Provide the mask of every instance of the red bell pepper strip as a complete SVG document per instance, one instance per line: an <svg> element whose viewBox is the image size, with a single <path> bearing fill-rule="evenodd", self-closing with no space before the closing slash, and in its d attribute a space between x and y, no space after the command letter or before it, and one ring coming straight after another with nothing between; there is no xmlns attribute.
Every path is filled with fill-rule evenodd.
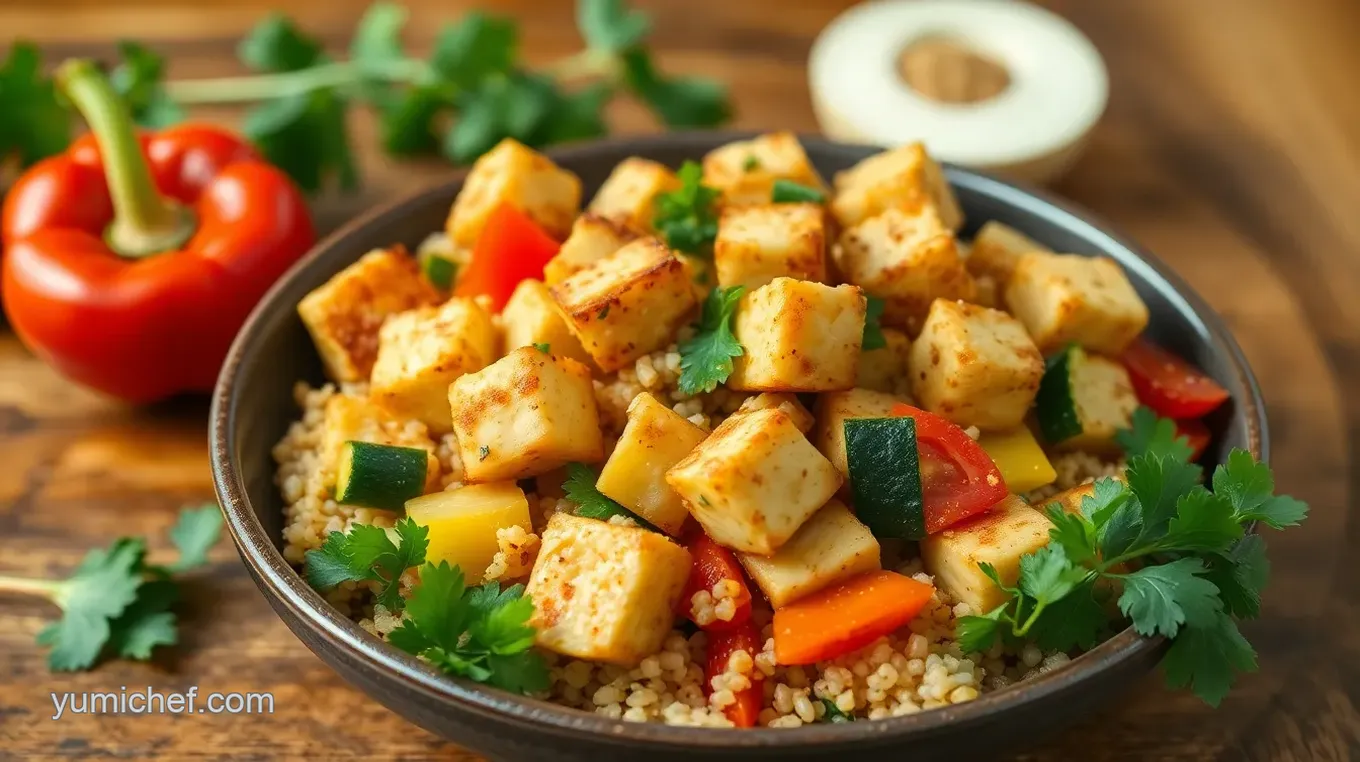
<svg viewBox="0 0 1360 762"><path fill-rule="evenodd" d="M511 204L503 202L491 213L481 234L474 245L471 260L458 280L454 295L469 297L484 295L490 296L494 311L500 312L520 282L527 279L542 279L545 266L557 253L561 245L551 237L525 213Z"/></svg>
<svg viewBox="0 0 1360 762"><path fill-rule="evenodd" d="M732 654L743 649L753 659L760 653L763 645L753 624L747 621L742 626L729 630L710 634L704 677L705 695L712 695L712 678L726 672ZM733 692L737 701L724 708L724 714L736 727L748 728L756 725L763 697L762 674L753 664L749 677L751 684L747 689Z"/></svg>
<svg viewBox="0 0 1360 762"><path fill-rule="evenodd" d="M887 571L875 571L858 576L778 609L774 615L774 652L777 663L784 665L802 665L833 659L861 648L905 625L922 611L933 595L934 588L909 577Z"/></svg>
<svg viewBox="0 0 1360 762"><path fill-rule="evenodd" d="M1126 349L1121 358L1130 375L1131 382L1139 400L1161 416L1180 419L1198 418L1214 410L1230 397L1228 391L1186 361L1143 339L1138 339Z"/></svg>
<svg viewBox="0 0 1360 762"><path fill-rule="evenodd" d="M42 161L18 179L6 199L0 231L6 250L2 268L5 309L20 338L36 354L72 380L127 401L149 402L183 391L210 391L235 333L263 293L316 239L305 200L285 174L262 161L245 142L218 127L185 125L139 138L125 109L101 72L90 61L69 61L56 72L59 86L91 125L92 133L75 142L66 153Z"/></svg>
<svg viewBox="0 0 1360 762"><path fill-rule="evenodd" d="M739 587L735 600L735 612L730 620L716 619L706 624L695 623L708 633L737 629L750 619L752 596L741 567L730 550L718 544L702 532L698 532L693 539L686 543L693 560L690 576L677 607L679 615L692 620L692 596L701 590L711 591L718 582L727 579L735 581Z"/></svg>
<svg viewBox="0 0 1360 762"><path fill-rule="evenodd" d="M1178 436L1185 438L1192 451L1190 462L1198 461L1211 440L1211 433L1209 429L1202 421L1195 419L1175 421Z"/></svg>
<svg viewBox="0 0 1360 762"><path fill-rule="evenodd" d="M909 416L915 420L926 531L936 533L956 523L993 507L1009 493L1000 471L985 450L960 427L942 417L899 402L890 412L893 417Z"/></svg>

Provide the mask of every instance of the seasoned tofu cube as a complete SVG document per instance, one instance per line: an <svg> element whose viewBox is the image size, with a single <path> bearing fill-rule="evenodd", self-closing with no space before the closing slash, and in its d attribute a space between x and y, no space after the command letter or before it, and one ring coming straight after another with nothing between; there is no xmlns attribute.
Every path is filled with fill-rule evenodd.
<svg viewBox="0 0 1360 762"><path fill-rule="evenodd" d="M833 466L810 444L787 413L775 407L729 417L705 440L667 473L667 482L683 497L689 510L713 540L735 550L766 555L774 553L835 493L843 479Z"/></svg>
<svg viewBox="0 0 1360 762"><path fill-rule="evenodd" d="M883 299L886 304L882 319L885 324L906 329L909 334L915 334L934 300L938 298L970 301L975 297L976 287L958 253L956 240L930 206L912 212L892 208L845 231L836 250L839 270L847 281L863 287L867 292Z"/></svg>
<svg viewBox="0 0 1360 762"><path fill-rule="evenodd" d="M667 167L657 162L636 157L630 157L619 163L598 190L588 206L588 211L636 231L645 233L654 231L655 200L658 195L677 189L681 183L675 173Z"/></svg>
<svg viewBox="0 0 1360 762"><path fill-rule="evenodd" d="M531 346L515 350L481 371L459 377L447 392L453 413L453 426L467 483L515 480L548 472L571 461L597 462L603 459L603 445L590 371L573 359L546 354Z"/></svg>
<svg viewBox="0 0 1360 762"><path fill-rule="evenodd" d="M679 536L689 516L681 498L666 482L665 473L692 451L706 436L706 432L654 398L651 394L645 392L634 397L628 407L626 425L596 484L598 490L670 535Z"/></svg>
<svg viewBox="0 0 1360 762"><path fill-rule="evenodd" d="M800 432L807 434L815 423L813 416L802 404L793 393L762 393L749 397L743 401L735 414L742 414L768 408L778 408L789 415Z"/></svg>
<svg viewBox="0 0 1360 762"><path fill-rule="evenodd" d="M589 364L590 358L576 337L567 326L565 319L559 311L548 287L541 281L529 279L520 282L511 296L502 313L505 352L522 347L538 344L547 344L551 354L566 356Z"/></svg>
<svg viewBox="0 0 1360 762"><path fill-rule="evenodd" d="M909 369L915 399L926 409L965 427L974 426L982 429L1007 430L1020 425L1034 400L1045 370L1043 358L1019 321L1001 311L962 302L935 300L921 333L910 350Z"/></svg>
<svg viewBox="0 0 1360 762"><path fill-rule="evenodd" d="M850 285L834 286L782 277L743 295L734 320L733 332L745 351L734 359L732 372L727 382L728 388L741 391L817 392L847 389L854 387L864 327L866 301L860 289Z"/></svg>
<svg viewBox="0 0 1360 762"><path fill-rule="evenodd" d="M1073 342L1102 354L1118 355L1143 331L1149 320L1148 310L1119 265L1110 258L1030 253L1021 257L1006 287L1005 301L1009 309L1025 326L1042 353L1046 353Z"/></svg>
<svg viewBox="0 0 1360 762"><path fill-rule="evenodd" d="M793 537L769 557L746 553L737 554L739 561L773 607L777 609L829 586L863 573L880 569L880 545L868 528L858 520L844 504L833 499L808 519Z"/></svg>
<svg viewBox="0 0 1360 762"><path fill-rule="evenodd" d="M372 251L311 292L298 303L298 313L312 338L329 377L338 382L356 382L368 380L378 353L378 330L388 316L418 307L437 303L441 296L421 275L414 259L400 245L389 249Z"/></svg>
<svg viewBox="0 0 1360 762"><path fill-rule="evenodd" d="M801 203L797 204L766 204L725 208L721 214L714 249L714 261L720 287L742 285L751 290L767 284L776 278L784 276L797 279L822 282L826 281L825 250L826 234L823 208L818 204Z"/></svg>
<svg viewBox="0 0 1360 762"><path fill-rule="evenodd" d="M982 572L979 563L990 563L1004 584L1014 587L1019 579L1021 557L1047 545L1052 524L1047 517L1015 495L1010 495L987 512L936 534L928 535L919 545L925 571L933 575L936 586L980 614L990 612L1010 597Z"/></svg>
<svg viewBox="0 0 1360 762"><path fill-rule="evenodd" d="M535 606L529 624L537 630L536 644L550 651L575 658L632 666L659 651L674 622L673 612L690 573L691 559L687 550L658 533L642 528L617 525L559 512L552 517L542 535L540 549L525 592Z"/></svg>
<svg viewBox="0 0 1360 762"><path fill-rule="evenodd" d="M994 282L1003 285L1008 281L1023 254L1031 252L1054 253L1046 247L1005 224L995 221L987 221L973 239L966 261L968 269L976 276L989 276Z"/></svg>
<svg viewBox="0 0 1360 762"><path fill-rule="evenodd" d="M893 407L906 401L895 395L857 388L845 391L819 395L814 410L816 421L811 437L812 442L847 481L849 476L844 434L844 421L854 418L879 418L890 417Z"/></svg>
<svg viewBox="0 0 1360 762"><path fill-rule="evenodd" d="M831 203L832 212L843 227L851 227L893 208L915 213L924 208L931 208L949 231L958 231L963 223L962 211L939 165L927 154L922 143L914 143L868 157L835 177L835 194Z"/></svg>
<svg viewBox="0 0 1360 762"><path fill-rule="evenodd" d="M587 212L577 219L570 234L556 255L544 267L544 282L553 285L609 256L638 236L623 225L601 216Z"/></svg>
<svg viewBox="0 0 1360 762"><path fill-rule="evenodd" d="M424 426L418 423L411 424L394 416L386 409L363 397L341 393L331 397L326 401L323 414L320 472L326 485L333 488L336 480L338 463L345 442L358 441L424 449L428 452L425 492L431 492L438 488L441 469L434 445Z"/></svg>
<svg viewBox="0 0 1360 762"><path fill-rule="evenodd" d="M602 371L614 371L671 342L676 331L686 321L696 299L682 263L656 238L645 238L628 244L612 255L552 287L553 297L566 317L569 327Z"/></svg>
<svg viewBox="0 0 1360 762"><path fill-rule="evenodd" d="M582 190L580 180L572 173L559 167L547 157L510 138L505 138L492 149L474 162L450 211L446 227L455 244L469 248L474 246L493 211L502 203L508 203L525 213L553 238L564 240L580 208Z"/></svg>
<svg viewBox="0 0 1360 762"><path fill-rule="evenodd" d="M724 204L731 205L758 204L771 202L774 180L784 179L826 192L827 186L810 162L801 144L792 132L783 131L761 135L750 140L729 143L709 152L703 159L703 183L721 191Z"/></svg>
<svg viewBox="0 0 1360 762"><path fill-rule="evenodd" d="M373 400L400 417L420 420L432 433L443 434L453 430L447 388L459 375L480 370L497 358L499 340L490 315L471 299L454 297L439 307L423 307L390 316L380 329L378 355L372 371L370 393Z"/></svg>
<svg viewBox="0 0 1360 762"><path fill-rule="evenodd" d="M862 350L859 360L856 385L860 388L895 394L903 393L910 387L907 368L911 342L904 332L890 328L881 328L887 346L872 350Z"/></svg>

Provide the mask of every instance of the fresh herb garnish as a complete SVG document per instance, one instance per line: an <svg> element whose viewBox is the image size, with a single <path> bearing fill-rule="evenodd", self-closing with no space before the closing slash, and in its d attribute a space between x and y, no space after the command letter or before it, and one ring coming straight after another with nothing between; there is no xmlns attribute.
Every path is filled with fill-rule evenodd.
<svg viewBox="0 0 1360 762"><path fill-rule="evenodd" d="M783 178L774 180L771 199L773 203L824 203L826 199L823 192L815 188L797 183Z"/></svg>
<svg viewBox="0 0 1360 762"><path fill-rule="evenodd" d="M822 697L821 702L826 710L821 721L833 724L839 724L856 721L853 715L843 712L833 700Z"/></svg>
<svg viewBox="0 0 1360 762"><path fill-rule="evenodd" d="M533 346L541 352L546 354L550 353L550 343L534 343Z"/></svg>
<svg viewBox="0 0 1360 762"><path fill-rule="evenodd" d="M702 167L696 162L686 160L676 174L682 183L676 190L658 195L655 201L654 227L661 233L670 247L687 254L698 256L709 256L717 234L718 222L716 205L720 192L716 189L702 184Z"/></svg>
<svg viewBox="0 0 1360 762"><path fill-rule="evenodd" d="M8 56L0 65L0 137L0 165L4 165L9 158L16 156L21 166L27 166L63 150L70 141L71 121L69 111L58 101L54 84L42 71L41 53L34 44L18 41L10 47Z"/></svg>
<svg viewBox="0 0 1360 762"><path fill-rule="evenodd" d="M695 336L679 344L682 371L678 381L679 390L688 395L714 391L717 385L726 381L733 370L733 358L743 355L744 350L731 330L731 323L744 289L743 285L725 288L716 288L710 292L702 307L699 323L695 327Z"/></svg>
<svg viewBox="0 0 1360 762"><path fill-rule="evenodd" d="M479 448L479 461L483 461L487 459L490 455L490 450L489 446L484 445Z"/></svg>
<svg viewBox="0 0 1360 762"><path fill-rule="evenodd" d="M761 163L758 157L754 153L746 156L743 162L742 168L744 172L750 172L760 168Z"/></svg>
<svg viewBox="0 0 1360 762"><path fill-rule="evenodd" d="M1244 450L1234 450L1212 476L1212 492L1200 484L1201 468L1186 461L1192 453L1171 422L1141 408L1119 438L1129 455L1124 482L1108 478L1096 481L1094 495L1084 497L1078 513L1067 514L1055 503L1045 510L1054 524L1047 547L1021 558L1018 587L1003 586L994 569L984 565L982 570L1011 597L1004 604L983 615L959 618L957 634L964 651L987 651L998 637L1035 639L1042 647L1063 650L1093 646L1107 625L1103 604L1118 589L1117 606L1140 634L1165 636L1173 641L1162 664L1169 687L1188 687L1205 702L1217 707L1230 688L1235 674L1256 669L1255 653L1239 631L1235 620L1258 616L1261 592L1269 578L1264 539L1244 532L1254 520L1276 529L1298 525L1307 515L1307 505L1289 496L1275 495L1271 470ZM1130 571L1131 561L1143 564Z"/></svg>
<svg viewBox="0 0 1360 762"><path fill-rule="evenodd" d="M428 529L408 517L398 521L391 534L383 528L366 524L354 524L348 533L335 531L330 534L321 548L307 552L305 556L305 576L312 587L324 592L346 581L375 581L381 583L376 601L392 612L400 611L404 604L400 591L400 580L406 569L424 564L428 541Z"/></svg>
<svg viewBox="0 0 1360 762"><path fill-rule="evenodd" d="M866 300L865 320L862 338L862 351L870 351L887 347L887 341L882 331L881 320L886 304L884 300L871 294L865 294Z"/></svg>
<svg viewBox="0 0 1360 762"><path fill-rule="evenodd" d="M146 544L144 538L120 537L107 548L89 551L70 578L62 580L35 579L0 576L0 592L40 595L47 598L64 610L61 619L43 628L37 635L37 644L49 647L48 664L52 671L88 670L102 658L120 657L147 661L156 646L176 644L178 637L176 616L172 608L179 598L179 586L171 575L207 564L206 554L219 538L222 520L216 504L183 510L168 536L178 551L177 561L165 567L146 563Z"/></svg>
<svg viewBox="0 0 1360 762"><path fill-rule="evenodd" d="M633 514L615 501L601 493L596 487L597 475L588 467L580 463L574 462L566 465L568 477L563 484L563 490L569 500L577 504L576 515L601 520L607 520L613 516L624 516L633 517Z"/></svg>

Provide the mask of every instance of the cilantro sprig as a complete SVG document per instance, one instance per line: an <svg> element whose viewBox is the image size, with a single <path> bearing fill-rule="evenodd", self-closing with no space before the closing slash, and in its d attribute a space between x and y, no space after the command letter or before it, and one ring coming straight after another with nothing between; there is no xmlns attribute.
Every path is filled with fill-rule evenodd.
<svg viewBox="0 0 1360 762"><path fill-rule="evenodd" d="M726 288L716 288L711 291L703 304L695 335L678 346L681 357L681 373L677 385L684 394L690 395L712 391L721 383L725 382L733 371L733 358L743 355L745 351L731 330L731 324L744 289L743 285Z"/></svg>
<svg viewBox="0 0 1360 762"><path fill-rule="evenodd" d="M406 569L424 564L428 543L428 529L408 517L397 522L390 536L386 529L371 525L355 524L348 533L333 531L321 547L305 554L305 577L315 589L327 591L346 581L374 581L380 583L376 601L392 612L401 611L405 602L400 593L400 580Z"/></svg>
<svg viewBox="0 0 1360 762"><path fill-rule="evenodd" d="M178 559L167 566L147 563L147 543L141 537L121 537L107 548L91 550L69 578L56 580L0 576L0 593L30 594L46 597L62 609L62 617L39 631L37 643L50 649L47 662L51 671L76 671L89 669L105 658L148 660L156 646L173 645L178 641L177 618L173 608L179 597L179 584L173 576L207 564L207 551L219 540L222 518L216 504L183 510L168 536L178 551Z"/></svg>
<svg viewBox="0 0 1360 762"><path fill-rule="evenodd" d="M654 526L598 490L596 486L598 478L594 471L582 463L573 462L565 465L568 477L563 484L563 490L568 500L577 504L576 515L606 521L614 516L621 516L632 519L640 526L659 532Z"/></svg>
<svg viewBox="0 0 1360 762"><path fill-rule="evenodd" d="M350 189L360 182L347 118L352 106L363 105L377 114L383 148L395 156L435 154L467 164L507 136L536 147L606 135L605 107L624 92L644 103L668 128L713 127L729 119L731 110L725 88L709 79L671 76L658 70L646 45L652 23L646 14L627 8L621 0L578 0L576 17L585 48L537 71L523 61L517 21L476 10L439 30L428 58L412 56L400 40L408 11L394 2L372 4L357 25L345 57L328 55L321 41L280 12L265 17L241 40L236 53L251 74L211 79L168 80L164 58L146 45L124 40L111 78L132 112L143 126L162 127L182 120L193 107L226 104L254 104L242 127L267 158L289 173L304 189L314 192L333 185ZM17 42L0 68L0 160L16 153L24 166L63 150L70 141L71 113L57 101L51 80L40 72L40 51L30 43Z"/></svg>
<svg viewBox="0 0 1360 762"><path fill-rule="evenodd" d="M1118 434L1129 455L1124 480L1099 479L1076 513L1068 513L1055 503L1044 509L1053 523L1048 546L1021 558L1018 585L1005 585L994 568L983 563L982 570L1009 596L1005 602L992 611L959 619L957 635L965 651L985 651L999 639L1031 638L1045 648L1062 650L1093 647L1108 627L1106 607L1111 598L1139 634L1165 636L1173 641L1161 665L1169 687L1187 687L1208 704L1218 706L1238 673L1256 670L1256 654L1237 628L1237 620L1254 618L1260 611L1260 595L1270 576L1262 537L1245 532L1254 521L1278 530L1296 525L1307 517L1307 504L1275 492L1271 469L1242 450L1234 450L1212 475L1212 491L1201 484L1202 468L1187 461L1192 452L1171 421L1139 408L1129 429Z"/></svg>
<svg viewBox="0 0 1360 762"><path fill-rule="evenodd" d="M718 229L717 202L720 194L718 190L702 183L703 169L697 162L686 160L677 172L681 185L675 190L657 195L655 202L654 226L670 247L688 255L704 257L711 256Z"/></svg>

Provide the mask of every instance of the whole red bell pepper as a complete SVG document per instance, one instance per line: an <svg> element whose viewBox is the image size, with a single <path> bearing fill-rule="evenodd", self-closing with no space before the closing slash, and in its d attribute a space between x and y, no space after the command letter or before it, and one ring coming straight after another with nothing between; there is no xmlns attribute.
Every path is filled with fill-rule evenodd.
<svg viewBox="0 0 1360 762"><path fill-rule="evenodd" d="M226 130L210 126L181 126L139 137L126 110L99 69L90 61L69 61L56 72L59 86L88 122L92 130L62 154L36 164L11 187L0 220L0 239L4 242L3 289L5 309L19 337L35 353L68 378L130 402L149 402L183 391L210 390L235 333L262 294L316 239L304 198L284 173L262 161L249 145Z"/></svg>

